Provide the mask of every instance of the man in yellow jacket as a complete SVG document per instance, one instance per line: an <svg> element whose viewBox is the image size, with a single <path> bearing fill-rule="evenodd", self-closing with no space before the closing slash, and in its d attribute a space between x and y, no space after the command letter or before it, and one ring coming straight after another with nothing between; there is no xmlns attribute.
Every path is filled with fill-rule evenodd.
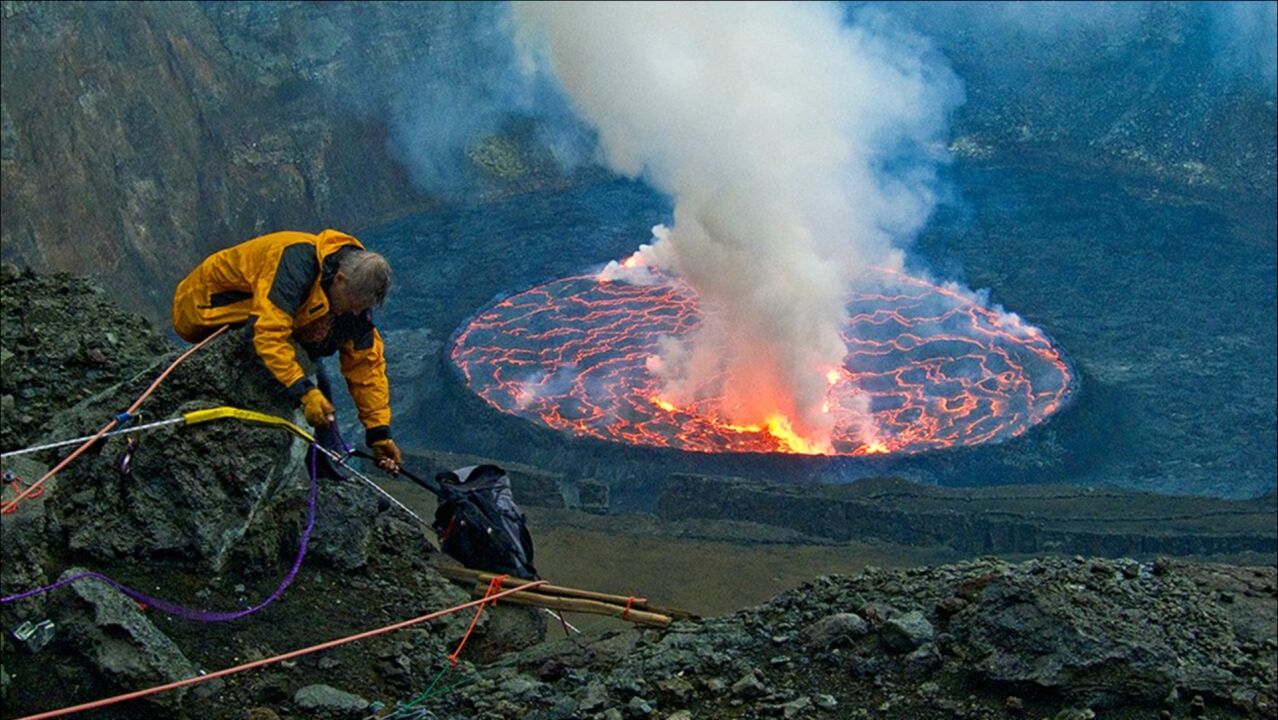
<svg viewBox="0 0 1278 720"><path fill-rule="evenodd" d="M312 358L340 353L340 366L366 432L366 441L381 467L396 473L402 456L390 435L391 414L382 339L372 322L371 309L382 304L390 285L390 267L382 256L364 249L358 239L330 228L317 235L290 231L268 234L218 252L205 259L176 288L173 304L173 326L178 335L189 342L198 342L222 326L245 323L250 327L253 349L290 396L300 401L307 422L320 429L334 423L334 406L304 373L291 341L296 341Z"/></svg>

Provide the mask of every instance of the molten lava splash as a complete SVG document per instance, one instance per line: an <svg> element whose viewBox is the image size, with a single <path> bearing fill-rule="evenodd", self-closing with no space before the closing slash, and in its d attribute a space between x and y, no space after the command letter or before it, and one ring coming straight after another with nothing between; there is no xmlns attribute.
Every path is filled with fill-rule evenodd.
<svg viewBox="0 0 1278 720"><path fill-rule="evenodd" d="M586 274L553 281L499 301L474 317L457 332L450 355L470 386L493 407L578 435L619 442L705 452L776 452L857 455L904 453L1002 440L1019 435L1063 406L1071 388L1071 371L1058 349L1038 330L1009 315L982 307L963 294L900 273L879 271L877 291L857 293L848 302L849 319L843 335L849 349L843 366L825 372L830 385L823 409L835 418L830 445L816 445L797 435L786 417L774 414L761 424L733 425L722 414L723 376L708 381L695 393L696 401L680 406L662 397L660 384L647 367L659 353L661 337L684 338L699 327L703 313L691 288L670 277L647 271L651 280L637 285Z"/></svg>
<svg viewBox="0 0 1278 720"><path fill-rule="evenodd" d="M806 439L794 431L790 422L783 414L771 415L762 425L738 425L714 420L710 421L723 431L740 433L755 434L766 432L779 442L779 450L798 454L828 454L830 450L829 446ZM659 406L671 412L677 409L669 403L659 403Z"/></svg>

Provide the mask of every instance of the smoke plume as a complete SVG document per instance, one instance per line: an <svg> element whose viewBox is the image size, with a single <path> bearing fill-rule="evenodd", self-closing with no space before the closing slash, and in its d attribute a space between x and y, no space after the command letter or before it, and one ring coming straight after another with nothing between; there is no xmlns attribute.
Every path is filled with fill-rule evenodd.
<svg viewBox="0 0 1278 720"><path fill-rule="evenodd" d="M696 288L708 313L701 330L687 343L670 342L650 366L665 382L664 400L685 406L707 392L723 392L722 418L732 423L764 427L787 422L814 450L827 447L832 422L822 408L831 372L841 367L846 348L841 338L848 289L869 266L900 264L900 248L924 225L935 203L935 167L943 158L947 115L963 99L959 81L924 39L892 26L886 14L865 10L849 20L834 4L515 3L516 36L530 66L555 77L575 109L597 131L604 162L618 174L643 178L674 200L674 225L654 228L653 244L641 248L640 261L674 272Z"/></svg>

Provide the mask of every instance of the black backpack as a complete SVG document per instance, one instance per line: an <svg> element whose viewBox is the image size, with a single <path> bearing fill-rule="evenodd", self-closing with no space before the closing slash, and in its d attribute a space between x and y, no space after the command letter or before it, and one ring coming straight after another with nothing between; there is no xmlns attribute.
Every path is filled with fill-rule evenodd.
<svg viewBox="0 0 1278 720"><path fill-rule="evenodd" d="M514 501L509 477L502 468L489 463L436 474L435 480L439 488L439 502L433 526L438 536L441 550L467 567L529 579L539 579L533 563L533 545L525 517Z"/></svg>

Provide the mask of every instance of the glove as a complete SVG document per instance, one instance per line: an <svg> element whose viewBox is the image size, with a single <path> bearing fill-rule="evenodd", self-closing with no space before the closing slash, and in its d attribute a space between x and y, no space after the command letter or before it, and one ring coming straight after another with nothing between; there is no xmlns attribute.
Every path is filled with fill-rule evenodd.
<svg viewBox="0 0 1278 720"><path fill-rule="evenodd" d="M372 445L373 455L378 466L392 473L397 473L402 459L402 454L393 440L389 439L377 440Z"/></svg>
<svg viewBox="0 0 1278 720"><path fill-rule="evenodd" d="M334 420L335 408L318 388L310 388L302 397L301 401L303 412L307 422L314 427L328 427Z"/></svg>

